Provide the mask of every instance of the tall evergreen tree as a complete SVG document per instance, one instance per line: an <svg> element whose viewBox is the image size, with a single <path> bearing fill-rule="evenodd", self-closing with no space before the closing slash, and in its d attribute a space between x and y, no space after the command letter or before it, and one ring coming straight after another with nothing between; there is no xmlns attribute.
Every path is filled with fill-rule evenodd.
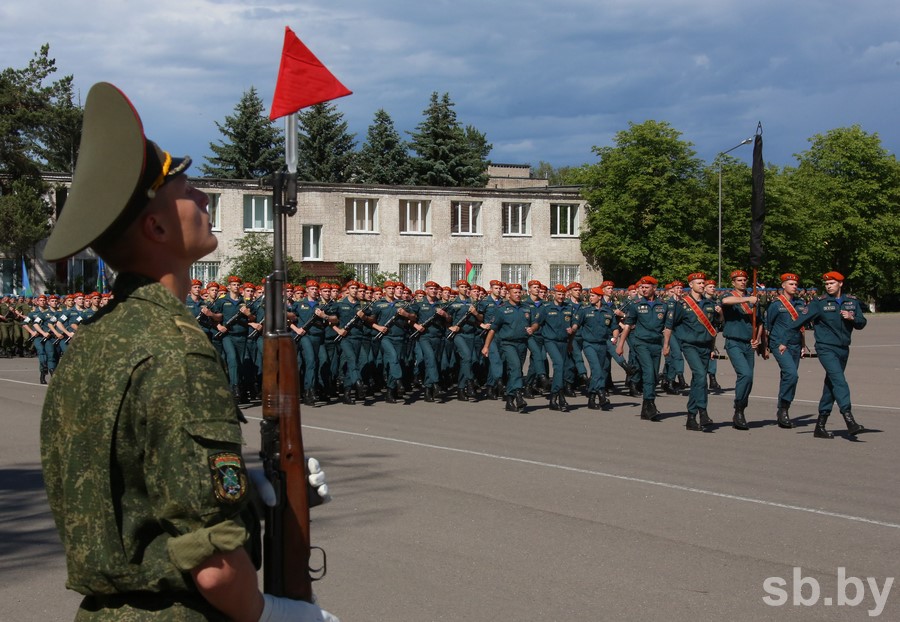
<svg viewBox="0 0 900 622"><path fill-rule="evenodd" d="M234 115L226 116L223 124L216 122L216 126L226 139L217 144L211 143L210 148L214 155L207 159L207 164L201 165L200 169L205 176L229 179L251 179L269 176L279 169L283 161L284 137L265 112L263 102L253 86L245 92L236 106Z"/></svg>
<svg viewBox="0 0 900 622"><path fill-rule="evenodd" d="M332 183L350 182L357 174L357 155L355 151L355 135L348 132L348 124L333 103L321 103L308 108L298 113L298 179L306 181Z"/></svg>
<svg viewBox="0 0 900 622"><path fill-rule="evenodd" d="M428 108L423 113L424 119L417 127L417 131L412 133L411 147L418 157L414 161L416 183L420 185L437 186L484 186L487 180L486 172L488 163L486 158L492 147L486 140L485 135L470 126L464 129L460 126L448 92L440 96L433 91Z"/></svg>
<svg viewBox="0 0 900 622"><path fill-rule="evenodd" d="M366 183L394 185L410 184L413 178L412 161L408 152L408 146L396 130L390 115L383 109L379 109L374 116L373 123L369 127L366 140L359 154L359 181Z"/></svg>

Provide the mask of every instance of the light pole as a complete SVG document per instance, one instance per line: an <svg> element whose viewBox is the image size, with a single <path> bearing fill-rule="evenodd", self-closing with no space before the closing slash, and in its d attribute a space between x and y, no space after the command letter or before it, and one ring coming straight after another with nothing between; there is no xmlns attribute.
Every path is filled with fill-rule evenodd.
<svg viewBox="0 0 900 622"><path fill-rule="evenodd" d="M738 148L744 145L752 142L753 138L748 138L733 147L717 154L716 158L718 165L718 282L717 280L718 287L722 287L722 231L723 227L722 204L722 162L721 157Z"/></svg>

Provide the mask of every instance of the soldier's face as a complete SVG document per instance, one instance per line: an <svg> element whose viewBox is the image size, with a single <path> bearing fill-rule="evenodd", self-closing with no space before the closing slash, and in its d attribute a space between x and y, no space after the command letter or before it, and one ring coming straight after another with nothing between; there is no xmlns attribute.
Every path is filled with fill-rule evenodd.
<svg viewBox="0 0 900 622"><path fill-rule="evenodd" d="M514 288L508 291L509 298L514 302L517 303L521 301L522 295L522 289L518 288Z"/></svg>
<svg viewBox="0 0 900 622"><path fill-rule="evenodd" d="M734 288L740 291L743 291L747 289L747 285L748 279L747 277L739 276L740 277L735 277L732 281Z"/></svg>
<svg viewBox="0 0 900 622"><path fill-rule="evenodd" d="M192 284L191 289L191 294L194 296L198 296L201 288L202 287L198 284Z"/></svg>
<svg viewBox="0 0 900 622"><path fill-rule="evenodd" d="M239 293L240 289L240 284L237 282L231 282L227 285L229 290L232 294L236 295Z"/></svg>
<svg viewBox="0 0 900 622"><path fill-rule="evenodd" d="M786 281L782 284L785 293L791 296L796 295L798 288L798 281L791 279Z"/></svg>
<svg viewBox="0 0 900 622"><path fill-rule="evenodd" d="M702 294L704 290L705 286L705 279L695 279L688 283L693 293ZM680 289L675 287L676 291Z"/></svg>
<svg viewBox="0 0 900 622"><path fill-rule="evenodd" d="M613 286L605 286L603 289L603 294L607 296L611 296L613 291Z"/></svg>
<svg viewBox="0 0 900 622"><path fill-rule="evenodd" d="M842 282L832 279L824 281L824 287L826 291L829 295L835 296L839 294L841 290L842 286Z"/></svg>
<svg viewBox="0 0 900 622"><path fill-rule="evenodd" d="M600 302L601 296L593 292L589 292L589 303L592 305L596 305Z"/></svg>
<svg viewBox="0 0 900 622"><path fill-rule="evenodd" d="M571 288L568 292L570 297L574 299L580 299L582 294L582 288L575 287L577 288Z"/></svg>
<svg viewBox="0 0 900 622"><path fill-rule="evenodd" d="M650 297L655 290L655 285L645 283L640 285L640 294L644 297Z"/></svg>
<svg viewBox="0 0 900 622"><path fill-rule="evenodd" d="M159 222L170 234L166 241L171 253L191 263L207 255L216 249L218 241L213 233L208 210L209 199L206 194L196 189L189 181L186 175L177 176L160 188L152 202L159 202L158 210L154 209L154 214L159 218Z"/></svg>
<svg viewBox="0 0 900 622"><path fill-rule="evenodd" d="M566 293L563 291L554 291L554 299L557 304L561 304L565 299Z"/></svg>

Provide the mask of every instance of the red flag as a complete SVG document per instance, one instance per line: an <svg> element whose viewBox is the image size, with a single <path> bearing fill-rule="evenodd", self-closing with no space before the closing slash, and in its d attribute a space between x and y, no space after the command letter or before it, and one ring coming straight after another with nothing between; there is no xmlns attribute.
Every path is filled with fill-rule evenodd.
<svg viewBox="0 0 900 622"><path fill-rule="evenodd" d="M475 280L476 276L474 266L467 257L465 260L465 277L469 284L473 284Z"/></svg>
<svg viewBox="0 0 900 622"><path fill-rule="evenodd" d="M337 79L299 39L290 27L286 27L282 55L270 116L270 120L291 114L303 108L348 95L353 93L342 84Z"/></svg>

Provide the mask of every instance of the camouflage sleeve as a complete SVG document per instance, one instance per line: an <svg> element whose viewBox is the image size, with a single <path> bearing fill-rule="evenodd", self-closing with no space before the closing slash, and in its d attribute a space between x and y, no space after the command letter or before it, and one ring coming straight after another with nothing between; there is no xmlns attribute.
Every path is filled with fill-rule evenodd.
<svg viewBox="0 0 900 622"><path fill-rule="evenodd" d="M141 439L143 474L149 500L158 521L170 536L166 543L168 554L173 564L182 571L188 571L216 552L227 552L244 545L249 536L240 515L249 499L249 483L241 452L242 436L224 375L206 338L195 324L179 324L188 347L174 348L172 355L151 357L134 373L127 399L141 402L130 405L125 411L137 413L127 423L133 427L135 437Z"/></svg>

